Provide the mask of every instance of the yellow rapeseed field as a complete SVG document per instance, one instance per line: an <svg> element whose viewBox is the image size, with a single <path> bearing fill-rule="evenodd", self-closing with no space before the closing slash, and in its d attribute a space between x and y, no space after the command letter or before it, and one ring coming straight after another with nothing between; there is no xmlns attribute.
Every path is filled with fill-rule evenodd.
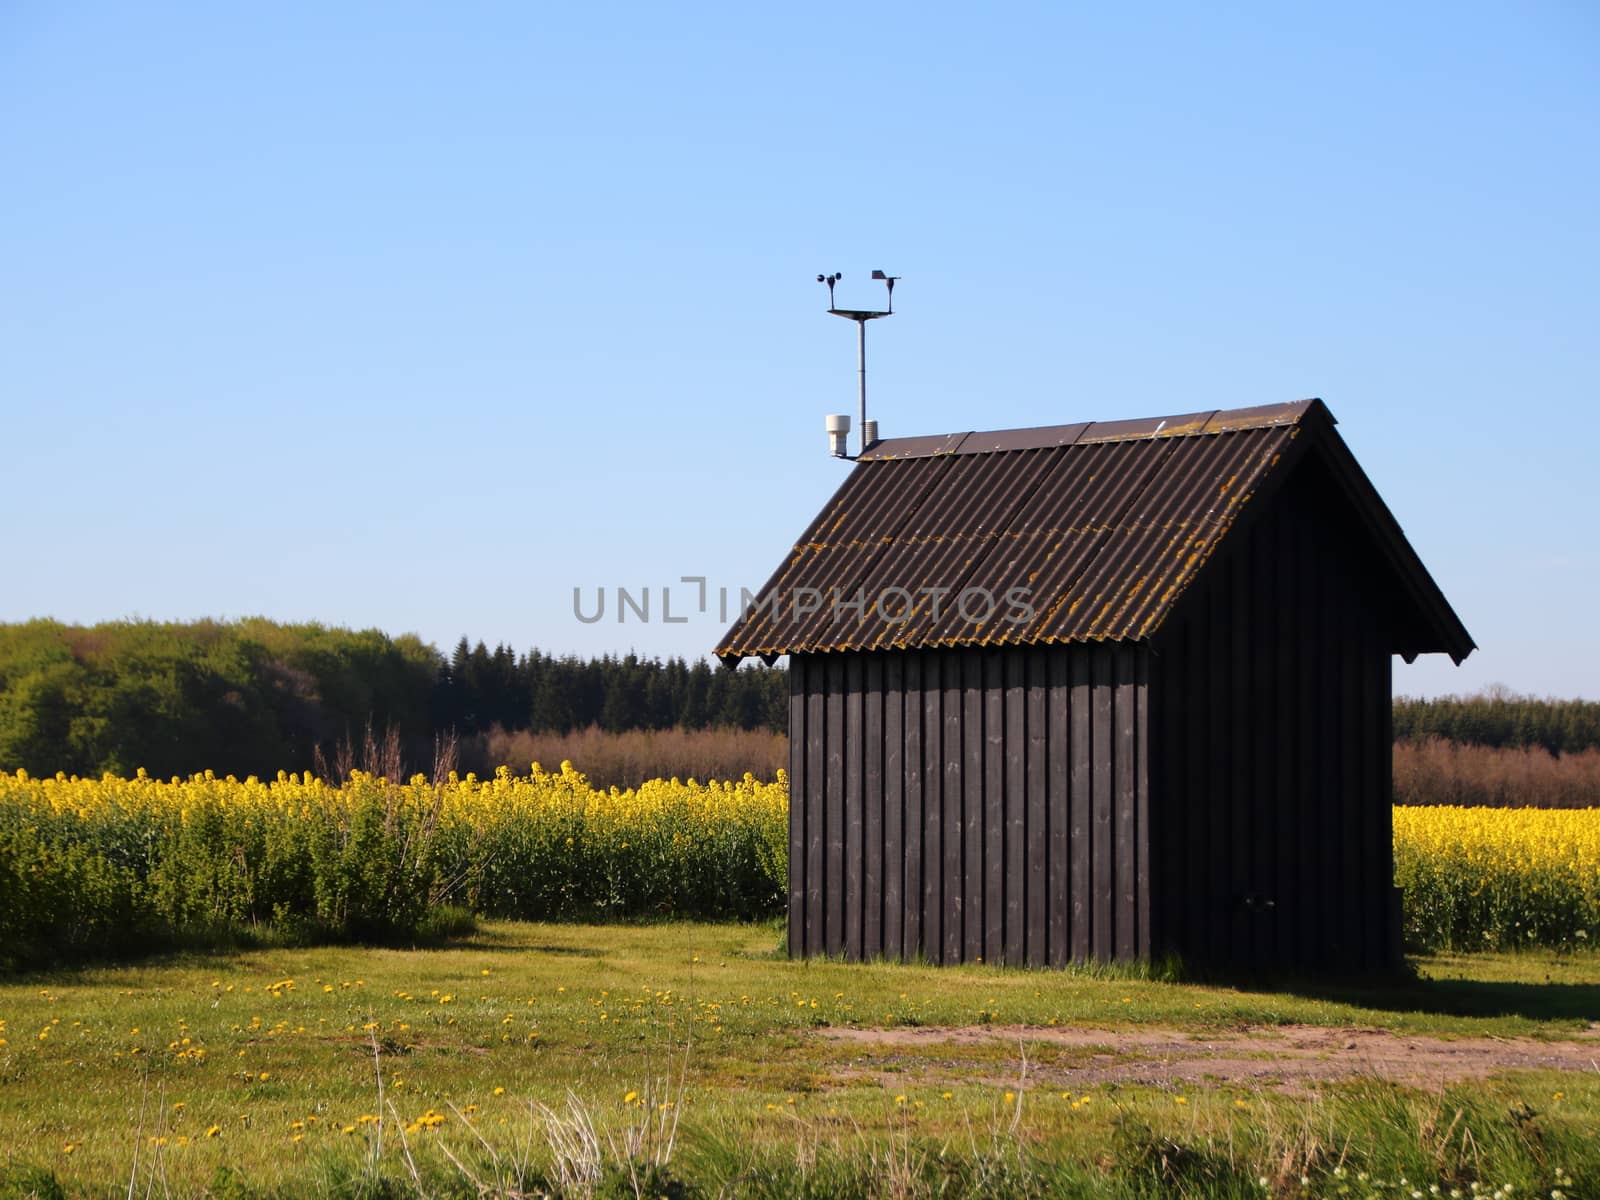
<svg viewBox="0 0 1600 1200"><path fill-rule="evenodd" d="M270 781L198 775L187 780L31 778L22 773L0 779L0 953L17 961L124 947L130 938L195 940L256 928L373 940L413 936L451 907L513 918L636 916L764 917L780 910L787 872L787 782L655 780L628 791L596 789L567 762L558 771L457 778L436 785L419 776L399 785L358 773L340 787L303 775L282 774Z"/></svg>
<svg viewBox="0 0 1600 1200"><path fill-rule="evenodd" d="M597 789L567 762L559 770L430 781L418 776L400 785L358 773L342 786L282 772L275 780L220 778L208 773L183 780L0 777L0 952L18 963L73 952L124 948L133 941L196 940L256 929L370 940L416 936L453 909L512 918L647 916L759 918L781 913L787 873L787 782L655 780L633 790ZM1407 933L1414 945L1454 949L1582 945L1600 933L1600 810L1396 808L1395 877L1406 890Z"/></svg>
<svg viewBox="0 0 1600 1200"><path fill-rule="evenodd" d="M1484 949L1530 945L1569 947L1583 945L1600 936L1600 809L1559 810L1441 807L1398 807L1394 814L1396 882L1405 888L1406 929L1413 942L1437 948Z"/></svg>

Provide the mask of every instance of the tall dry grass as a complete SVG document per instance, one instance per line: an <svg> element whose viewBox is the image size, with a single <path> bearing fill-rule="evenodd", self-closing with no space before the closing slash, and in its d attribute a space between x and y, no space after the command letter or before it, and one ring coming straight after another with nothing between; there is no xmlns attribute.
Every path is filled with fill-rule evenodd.
<svg viewBox="0 0 1600 1200"><path fill-rule="evenodd" d="M1418 741L1396 741L1393 752L1395 804L1408 805L1442 805L1502 807L1581 808L1600 806L1600 750L1592 749L1554 756L1542 748L1499 748L1455 742L1436 737Z"/></svg>
<svg viewBox="0 0 1600 1200"><path fill-rule="evenodd" d="M553 770L568 760L597 787L633 788L653 779L740 780L747 772L764 781L773 781L778 770L787 766L787 737L781 733L725 727L697 730L637 730L615 733L593 726L563 734L525 731L509 732L497 727L478 737L463 739L458 750L462 768L486 775L502 764L523 773L533 761Z"/></svg>

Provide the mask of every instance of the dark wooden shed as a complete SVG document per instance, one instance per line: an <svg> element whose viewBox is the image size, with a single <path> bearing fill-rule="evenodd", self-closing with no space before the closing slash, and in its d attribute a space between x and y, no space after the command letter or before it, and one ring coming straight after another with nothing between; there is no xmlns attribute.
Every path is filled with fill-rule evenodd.
<svg viewBox="0 0 1600 1200"><path fill-rule="evenodd" d="M1326 406L1313 400L1267 408L874 442L715 652L724 662L790 656L789 950L795 955L1052 965L1089 959L1144 960L1175 954L1199 969L1368 970L1393 963L1399 941L1391 841L1391 657L1443 651L1459 663L1475 645L1338 434Z"/></svg>

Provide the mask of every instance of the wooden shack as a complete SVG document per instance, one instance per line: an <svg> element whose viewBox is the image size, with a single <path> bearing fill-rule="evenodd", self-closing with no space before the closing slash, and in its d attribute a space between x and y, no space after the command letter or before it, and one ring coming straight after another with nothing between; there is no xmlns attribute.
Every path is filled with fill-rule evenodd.
<svg viewBox="0 0 1600 1200"><path fill-rule="evenodd" d="M1086 960L1151 960L1174 954L1196 969L1381 970L1398 956L1398 905L1391 872L1391 656L1443 652L1459 663L1475 645L1337 432L1328 408L1316 401L1149 419L873 442L715 652L726 663L788 655L790 675L789 949L793 955L1046 965Z"/></svg>

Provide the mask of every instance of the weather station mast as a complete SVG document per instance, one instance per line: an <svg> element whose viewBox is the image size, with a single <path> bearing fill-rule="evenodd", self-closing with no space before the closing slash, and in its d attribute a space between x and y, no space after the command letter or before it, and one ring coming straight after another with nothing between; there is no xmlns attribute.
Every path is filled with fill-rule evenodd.
<svg viewBox="0 0 1600 1200"><path fill-rule="evenodd" d="M886 283L887 307L883 310L843 309L836 306L834 294L836 285L844 278L842 272L817 275L817 282L827 285L829 297L828 314L856 322L858 328L858 393L859 423L858 458L877 438L877 421L868 421L866 403L866 322L893 315L893 293L896 282L902 277L887 275L883 270L872 270L870 279ZM848 459L847 440L850 429L850 417L845 414L830 414L824 419L830 442L830 452L834 457Z"/></svg>

